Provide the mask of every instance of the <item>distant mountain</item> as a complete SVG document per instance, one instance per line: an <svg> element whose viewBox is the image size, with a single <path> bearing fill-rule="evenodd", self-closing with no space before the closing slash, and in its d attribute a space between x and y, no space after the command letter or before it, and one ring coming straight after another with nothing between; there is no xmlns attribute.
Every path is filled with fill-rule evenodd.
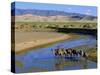
<svg viewBox="0 0 100 75"><path fill-rule="evenodd" d="M85 15L77 13L70 13L62 11L50 10L45 10L31 9L14 9L14 8L10 11L12 12L12 16L16 15L20 15L29 14L41 16L55 16L59 15L64 16L78 16L82 17L85 16Z"/></svg>
<svg viewBox="0 0 100 75"><path fill-rule="evenodd" d="M16 19L17 17L19 22L19 20L22 21L65 21L63 22L68 21L73 20L71 21L75 20L73 21L80 20L85 20L89 21L87 20L92 21L97 19L97 17L95 16L88 15L76 13L71 13L62 11L50 10L45 10L31 9L17 9L19 8L15 9L12 5L11 13L13 13L10 15L15 16L16 16Z"/></svg>

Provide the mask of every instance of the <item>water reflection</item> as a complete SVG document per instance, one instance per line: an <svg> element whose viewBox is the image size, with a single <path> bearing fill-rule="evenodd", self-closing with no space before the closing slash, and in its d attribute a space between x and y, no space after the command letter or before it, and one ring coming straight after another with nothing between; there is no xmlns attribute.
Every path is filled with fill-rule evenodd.
<svg viewBox="0 0 100 75"><path fill-rule="evenodd" d="M58 59L57 59L54 65L55 70L63 70L63 68L66 68L67 69L72 66L75 68L76 65L76 70L78 65L79 69L87 69L88 63L89 61L88 60L83 58L78 60L71 60L60 58Z"/></svg>
<svg viewBox="0 0 100 75"><path fill-rule="evenodd" d="M52 51L50 50L55 49L59 46L62 46L62 48L70 48L79 46L81 46L77 48L79 49L86 50L86 48L88 48L95 47L97 42L96 43L96 39L90 36L83 35L88 38L83 39L85 38L80 39L68 40L66 40L66 41L55 44L46 48L36 49L38 50L32 50L25 53L24 54L16 55L16 61L19 61L23 63L23 66L20 68L17 64L16 67L16 71L17 73L22 72L20 73L24 72L28 72L32 71L33 72L48 71L63 70L69 70L82 69L86 69L95 68L97 67L97 63L94 62L86 59L84 58L69 58L55 57L52 52ZM84 46L85 45L87 46Z"/></svg>
<svg viewBox="0 0 100 75"><path fill-rule="evenodd" d="M81 69L85 69L96 68L97 67L95 62L93 62L84 58L78 59L74 59L60 58L55 58L51 59L38 59L34 60L36 59L31 60L27 60L25 63L23 60L21 60L23 63L24 64L23 67L19 68L21 67L16 66L16 72L30 72L30 68L31 70L31 72L35 72L48 71L63 70L70 70ZM31 64L26 64L29 63Z"/></svg>

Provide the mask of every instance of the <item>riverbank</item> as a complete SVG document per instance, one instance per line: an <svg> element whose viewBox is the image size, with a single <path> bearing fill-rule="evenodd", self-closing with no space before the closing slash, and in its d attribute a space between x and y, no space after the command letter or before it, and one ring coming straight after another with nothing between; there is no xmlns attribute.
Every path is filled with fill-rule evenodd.
<svg viewBox="0 0 100 75"><path fill-rule="evenodd" d="M88 57L86 58L95 62L97 62L97 49L96 48L92 48L87 51Z"/></svg>
<svg viewBox="0 0 100 75"><path fill-rule="evenodd" d="M86 45L81 45L83 46L74 47L71 49L79 50L83 49L83 51L85 47L87 49L86 52L88 56L85 58L95 62L97 62L97 49L95 48L90 48Z"/></svg>
<svg viewBox="0 0 100 75"><path fill-rule="evenodd" d="M16 32L15 35L15 52L16 54L24 52L29 50L33 48L36 49L34 48L39 48L46 45L46 46L52 44L65 40L67 40L73 37L69 34L60 33L54 32Z"/></svg>

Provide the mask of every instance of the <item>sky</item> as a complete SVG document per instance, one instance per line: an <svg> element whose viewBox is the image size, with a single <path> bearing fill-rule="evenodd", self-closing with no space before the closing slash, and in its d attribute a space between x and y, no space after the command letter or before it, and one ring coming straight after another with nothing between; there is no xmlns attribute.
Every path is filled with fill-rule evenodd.
<svg viewBox="0 0 100 75"><path fill-rule="evenodd" d="M33 9L46 10L54 10L67 12L74 13L86 14L87 15L97 16L97 7L95 6L85 6L75 5L71 5L57 4L51 4L43 3L39 3L25 2L16 2L15 4L15 8L24 9Z"/></svg>

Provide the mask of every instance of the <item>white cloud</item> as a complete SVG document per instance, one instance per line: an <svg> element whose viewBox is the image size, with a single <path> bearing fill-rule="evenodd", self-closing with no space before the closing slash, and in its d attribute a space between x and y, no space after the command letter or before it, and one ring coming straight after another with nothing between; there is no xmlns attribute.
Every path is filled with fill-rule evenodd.
<svg viewBox="0 0 100 75"><path fill-rule="evenodd" d="M93 12L89 9L88 9L85 14L87 15L91 15L92 13Z"/></svg>

